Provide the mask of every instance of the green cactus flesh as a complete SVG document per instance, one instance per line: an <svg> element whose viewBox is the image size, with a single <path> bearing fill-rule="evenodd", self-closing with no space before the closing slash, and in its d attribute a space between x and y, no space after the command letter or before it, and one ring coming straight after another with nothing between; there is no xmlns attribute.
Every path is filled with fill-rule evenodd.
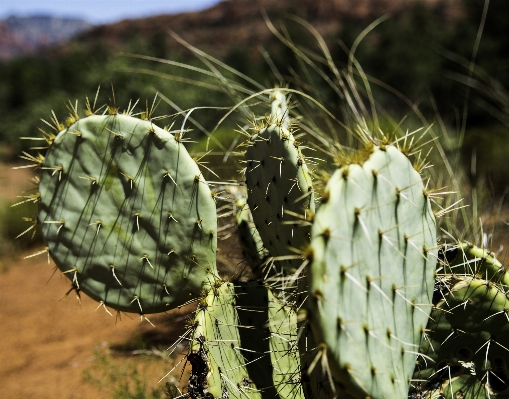
<svg viewBox="0 0 509 399"><path fill-rule="evenodd" d="M215 263L217 225L214 199L197 166L184 147L172 134L155 126L151 122L124 115L99 116L93 115L78 121L59 133L44 160L39 188L41 198L38 218L49 252L57 265L72 281L75 289L84 292L94 299L120 311L144 313L161 312L180 305L197 296L217 274Z"/></svg>
<svg viewBox="0 0 509 399"><path fill-rule="evenodd" d="M329 366L335 379L353 396L376 398L402 398L406 396L414 368L417 347L431 309L436 259L436 233L435 220L419 174L414 170L409 160L393 146L369 149L369 157L362 165L352 164L337 170L328 182L321 206L316 214L312 229L309 314L310 322L318 342L327 348Z"/></svg>
<svg viewBox="0 0 509 399"><path fill-rule="evenodd" d="M507 367L509 363L509 301L501 287L485 280L461 277L448 291L432 312L419 351L422 355L418 357L414 378L415 392L421 392L422 397L436 397L439 393L448 398L465 398L463 399L509 397L509 371Z"/></svg>
<svg viewBox="0 0 509 399"><path fill-rule="evenodd" d="M491 252L485 249L476 246L468 242L461 242L456 245L447 246L442 250L443 256L442 268L438 270L438 275L447 275L452 274L460 276L470 276L488 280L494 283L499 283L509 288L509 275L507 271Z"/></svg>
<svg viewBox="0 0 509 399"><path fill-rule="evenodd" d="M241 343L239 333L239 320L235 305L235 292L233 284L219 282L210 290L205 298L201 300L195 315L192 339L191 353L186 355L192 366L192 371L188 386L188 393L192 399L232 398L261 398L261 394L250 378L246 366L246 362L241 350Z"/></svg>
<svg viewBox="0 0 509 399"><path fill-rule="evenodd" d="M309 242L310 224L307 220L310 211L314 213L314 196L308 169L301 152L293 136L283 125L272 124L253 136L250 141L246 154L247 166L245 174L248 193L248 204L253 216L253 220L266 248L272 256L280 259L280 264L288 271L295 271L303 261L296 259L296 253L292 249L302 250Z"/></svg>
<svg viewBox="0 0 509 399"><path fill-rule="evenodd" d="M301 377L301 366L298 339L297 314L292 307L280 301L271 290L268 290L268 321L270 332L270 337L269 341L271 360L273 368L273 379L275 387L281 399L289 398L296 399L303 399L304 395Z"/></svg>

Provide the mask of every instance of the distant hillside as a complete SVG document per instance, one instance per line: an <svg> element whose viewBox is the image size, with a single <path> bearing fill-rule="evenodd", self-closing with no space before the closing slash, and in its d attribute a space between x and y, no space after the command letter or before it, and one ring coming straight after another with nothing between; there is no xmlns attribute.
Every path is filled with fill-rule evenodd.
<svg viewBox="0 0 509 399"><path fill-rule="evenodd" d="M59 18L48 16L40 16L22 17L12 16L8 18L0 21L0 59L6 60L21 55L33 52L50 45L67 40L79 33L91 28L93 25L81 19L75 19Z"/></svg>
<svg viewBox="0 0 509 399"><path fill-rule="evenodd" d="M282 18L289 16L299 16L311 23L324 37L336 35L345 21L361 21L369 23L384 14L401 14L418 2L432 7L440 3L440 12L446 23L456 19L461 13L462 1L418 0L225 0L207 10L171 15L162 15L146 18L120 21L114 24L96 27L82 36L82 40L92 42L99 40L109 45L111 50L119 50L128 39L136 35L151 38L171 30L177 33L190 43L205 51L221 56L229 52L232 48L241 47L248 48L258 51L255 47L274 39L262 15L266 13L272 22L276 23ZM182 51L182 46L173 40L168 40L167 45L172 50Z"/></svg>
<svg viewBox="0 0 509 399"><path fill-rule="evenodd" d="M187 41L214 55L222 57L233 49L241 47L259 53L257 47L275 39L263 18L265 12L274 23L288 15L303 17L309 22L325 37L335 36L345 21L359 21L363 26L384 14L394 15L403 13L417 3L433 6L441 4L440 13L448 23L461 15L462 1L422 0L225 0L220 3L203 11L125 20L109 25L94 26L81 19L66 19L47 16L21 17L12 16L0 22L0 59L10 59L19 55L28 54L53 44L63 42L81 33L78 42L93 44L99 42L105 44L110 52L125 51L125 44L135 37L149 39L157 47L166 47L166 51L182 51L183 47L174 40L168 40L167 32L172 29Z"/></svg>

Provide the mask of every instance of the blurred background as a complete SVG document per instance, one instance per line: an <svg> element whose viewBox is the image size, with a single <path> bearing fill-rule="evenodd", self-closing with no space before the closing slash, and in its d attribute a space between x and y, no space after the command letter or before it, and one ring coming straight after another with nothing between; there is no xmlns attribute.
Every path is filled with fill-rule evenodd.
<svg viewBox="0 0 509 399"><path fill-rule="evenodd" d="M130 99L150 104L158 91L170 100L159 103L155 115L167 115L196 106L211 107L231 107L235 102L226 90L218 88L217 79L192 69L153 60L169 60L206 70L204 59L196 56L176 36L241 72L268 89L279 83L305 91L307 69L296 54L269 30L266 19L307 54L319 54L318 43L299 18L311 24L322 36L329 47L332 59L339 68L347 68L349 49L355 48L355 57L370 80L374 97L389 120L405 120L410 126L417 126L424 118L448 139L462 144L447 147L457 161L453 166L465 172L465 193L477 209L470 214L475 221L481 215L502 225L509 221L503 202L509 186L507 175L509 140L509 1L501 0L471 0L190 0L186 1L126 0L87 1L55 0L44 5L36 0L18 2L3 0L0 5L0 282L1 319L19 320L13 340L3 342L3 356L24 360L0 370L2 384L13 392L9 397L45 397L41 387L49 381L48 390L58 394L50 397L124 397L128 398L163 397L163 387L141 375L145 363L137 360L121 369L130 377L121 379L118 357L108 357L114 350L140 354L150 366L154 357L166 363L157 376L179 358L164 360L157 353L167 341L161 335L175 336L169 325L182 318L183 314L161 320L163 333L154 334L134 323L121 332L112 328L105 333L97 331L104 321L95 319L95 327L85 327L104 342L117 339L117 349L88 354L88 359L75 346L69 348L71 354L81 353L71 384L64 373L72 362L55 359L55 366L41 369L45 363L42 356L39 363L25 359L26 341L16 341L25 328L34 328L30 319L22 322L17 317L28 317L40 295L48 293L39 278L33 288L38 297L25 297L26 309L6 304L11 301L10 292L17 297L28 275L33 276L34 261L17 261L17 256L30 254L40 248L40 240L30 232L17 241L13 238L31 226L31 220L21 219L35 212L36 204L11 208L20 192L31 189L29 170L12 168L20 165L19 154L34 144L19 138L40 136L39 128L47 129L41 119L49 120L51 110L62 120L68 112L66 106L79 98L79 109L83 109L86 95L93 100L100 85L100 102L115 101L124 109ZM315 80L311 90L328 109L341 114L343 102L326 82ZM202 126L211 131L221 116L217 110L204 110L193 114ZM245 120L230 118L216 133L219 137ZM51 273L51 269L37 266L43 282ZM375 21L379 22L358 42L359 35ZM20 380L40 375L33 384L22 384ZM80 332L72 329L55 342ZM241 79L225 72L229 79ZM48 329L59 321L48 322Z"/></svg>

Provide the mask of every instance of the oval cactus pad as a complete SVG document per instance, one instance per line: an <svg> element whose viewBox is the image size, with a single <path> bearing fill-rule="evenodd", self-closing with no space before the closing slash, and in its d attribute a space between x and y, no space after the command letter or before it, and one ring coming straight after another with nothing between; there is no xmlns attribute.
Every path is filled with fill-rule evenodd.
<svg viewBox="0 0 509 399"><path fill-rule="evenodd" d="M312 228L312 262L310 274L310 317L318 342L327 347L329 366L334 377L355 397L386 398L406 398L415 363L421 331L425 328L431 308L436 258L436 234L435 219L420 176L407 158L394 145L382 148L372 147L368 157L362 164L352 164L337 170L329 180Z"/></svg>
<svg viewBox="0 0 509 399"><path fill-rule="evenodd" d="M279 260L280 264L289 272L294 272L302 264L302 260L296 256L292 248L300 250L309 244L310 223L306 220L310 211L315 211L314 194L308 169L299 147L290 131L284 127L273 124L265 128L251 138L246 154L247 165L246 174L246 183L248 191L248 204L253 216L254 223L262 239L264 245L272 256L284 258ZM288 255L288 259L283 259Z"/></svg>
<svg viewBox="0 0 509 399"><path fill-rule="evenodd" d="M180 305L199 295L202 289L207 288L217 275L215 263L217 222L214 199L197 165L177 137L147 121L124 115L93 115L76 122L58 134L44 161L39 189L41 197L38 217L50 254L60 270L72 280L74 288L115 309L128 312L145 313L161 312Z"/></svg>

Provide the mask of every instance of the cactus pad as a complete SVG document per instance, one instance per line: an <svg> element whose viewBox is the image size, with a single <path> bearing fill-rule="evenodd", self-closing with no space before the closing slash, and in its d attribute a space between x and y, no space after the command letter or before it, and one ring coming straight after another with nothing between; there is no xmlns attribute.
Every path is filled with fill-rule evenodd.
<svg viewBox="0 0 509 399"><path fill-rule="evenodd" d="M414 368L416 351L431 308L436 260L436 233L435 220L419 174L414 170L409 160L394 146L367 148L365 160L362 164L351 164L336 171L330 179L312 228L310 283L309 318L318 342L327 348L329 366L334 377L352 396L376 398L402 398L406 396Z"/></svg>
<svg viewBox="0 0 509 399"><path fill-rule="evenodd" d="M314 195L312 189L311 181L305 161L298 145L290 131L282 123L268 126L252 136L246 154L247 167L245 175L248 192L248 203L252 213L254 222L266 248L273 257L283 257L296 254L291 249L303 249L309 242L310 224L307 220L310 211L314 211ZM302 260L289 258L280 260L280 264L288 271L295 271L300 265Z"/></svg>
<svg viewBox="0 0 509 399"><path fill-rule="evenodd" d="M93 115L78 121L59 133L48 152L41 169L39 222L50 254L61 271L72 280L74 288L115 309L128 312L148 313L161 312L180 305L197 296L217 275L215 263L217 225L214 199L197 166L184 147L172 134L155 126L151 122L124 115L97 116Z"/></svg>

